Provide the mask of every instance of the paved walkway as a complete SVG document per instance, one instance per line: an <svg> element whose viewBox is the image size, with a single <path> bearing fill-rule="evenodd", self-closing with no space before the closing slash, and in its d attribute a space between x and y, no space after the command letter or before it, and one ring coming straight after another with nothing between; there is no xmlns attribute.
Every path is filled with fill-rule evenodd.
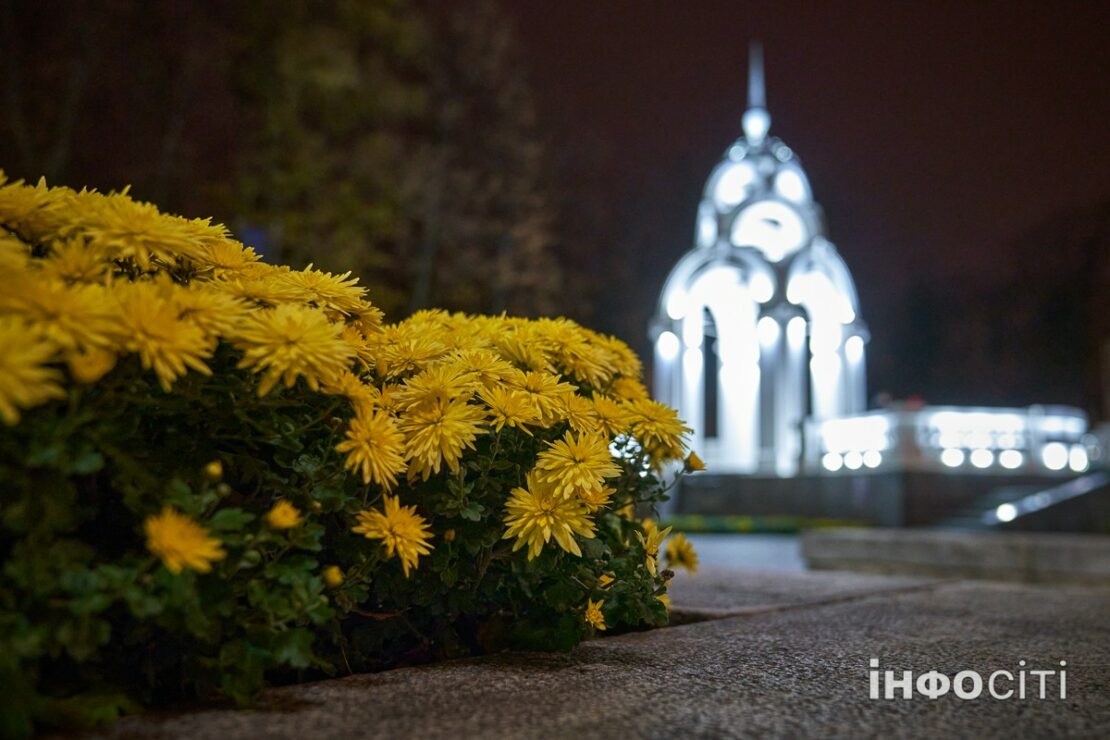
<svg viewBox="0 0 1110 740"><path fill-rule="evenodd" d="M738 569L800 572L806 570L806 564L802 556L801 539L800 535L784 534L740 534L706 533L702 534L687 534L688 539L694 544L702 564L707 566Z"/></svg>
<svg viewBox="0 0 1110 740"><path fill-rule="evenodd" d="M118 738L406 738L531 738L850 737L1110 737L1110 590L835 573L808 574L740 572L708 569L696 576L679 576L672 591L679 615L691 621L680 626L589 641L568 654L505 654L269 690L254 710L214 709L125 719L109 735ZM869 660L878 658L881 670L939 671L949 678L969 669L986 676L998 670L1050 670L1067 660L1067 699L1060 699L1058 679L1050 679L1048 698L997 700L986 694L968 702L953 695L887 700L869 698Z"/></svg>

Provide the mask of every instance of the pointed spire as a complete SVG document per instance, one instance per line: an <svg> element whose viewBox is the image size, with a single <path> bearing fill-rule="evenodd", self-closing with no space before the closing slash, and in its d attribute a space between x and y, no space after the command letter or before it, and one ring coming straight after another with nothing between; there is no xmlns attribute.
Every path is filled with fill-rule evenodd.
<svg viewBox="0 0 1110 740"><path fill-rule="evenodd" d="M755 41L750 43L749 52L748 108L766 109L763 64L763 54L761 42Z"/></svg>
<svg viewBox="0 0 1110 740"><path fill-rule="evenodd" d="M771 120L770 115L766 108L762 45L758 42L751 42L749 51L748 108L741 119L745 137L750 145L758 145L764 141L770 126Z"/></svg>

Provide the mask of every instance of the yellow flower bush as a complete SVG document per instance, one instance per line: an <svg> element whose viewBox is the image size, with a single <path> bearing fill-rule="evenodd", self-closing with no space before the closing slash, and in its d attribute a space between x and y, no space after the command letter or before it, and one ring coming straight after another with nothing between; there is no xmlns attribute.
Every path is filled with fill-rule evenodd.
<svg viewBox="0 0 1110 740"><path fill-rule="evenodd" d="M404 655L450 656L505 647L566 648L597 631L666 623L665 580L656 563L665 535L636 519L664 497L674 474L701 465L683 445L687 429L671 409L649 400L637 358L623 343L563 319L528 319L424 311L390 324L351 275L267 264L216 224L161 213L129 196L5 181L0 173L0 555L0 679L35 701L0 700L0 711L25 723L65 714L58 703L87 701L104 717L128 701L108 699L103 686L144 701L218 693L244 701L268 679L383 667ZM676 537L665 551L670 563L697 567L690 543ZM100 705L81 697L95 685Z"/></svg>

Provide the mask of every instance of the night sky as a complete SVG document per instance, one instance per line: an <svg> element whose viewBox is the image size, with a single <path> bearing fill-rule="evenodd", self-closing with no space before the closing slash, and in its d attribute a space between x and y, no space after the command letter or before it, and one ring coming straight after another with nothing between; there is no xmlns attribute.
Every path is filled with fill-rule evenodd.
<svg viewBox="0 0 1110 740"><path fill-rule="evenodd" d="M623 325L608 328L640 342L658 290L670 266L691 246L695 211L707 175L739 132L745 101L748 40L759 39L764 47L771 131L798 152L826 215L830 234L857 279L864 318L873 328L872 358L884 357L879 341L898 328L883 326L909 282L927 276L964 275L989 284L1009 273L1009 246L1024 233L1059 214L1110 198L1110 3L1088 2L770 2L516 1L503 3L514 20L553 145L591 173L601 194L610 201L612 249L635 267L621 297L637 306ZM887 360L881 367L896 374L900 363Z"/></svg>

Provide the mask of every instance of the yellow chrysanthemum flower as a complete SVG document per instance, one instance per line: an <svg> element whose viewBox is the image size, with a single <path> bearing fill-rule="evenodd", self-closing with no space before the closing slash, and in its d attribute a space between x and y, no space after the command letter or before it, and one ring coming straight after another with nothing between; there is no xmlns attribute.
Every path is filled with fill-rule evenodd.
<svg viewBox="0 0 1110 740"><path fill-rule="evenodd" d="M366 338L375 353L377 372L388 379L395 379L423 368L433 361L443 356L446 350L443 344L427 337L399 335L396 330L391 331L387 330L379 336Z"/></svg>
<svg viewBox="0 0 1110 740"><path fill-rule="evenodd" d="M400 427L406 437L406 457L410 460L409 473L427 479L430 475L439 473L444 462L452 472L457 472L464 449L474 449L474 440L482 433L486 415L480 406L469 404L461 399L446 403L440 403L411 410L400 420Z"/></svg>
<svg viewBox="0 0 1110 740"><path fill-rule="evenodd" d="M66 282L76 282L99 283L103 281L111 269L107 252L101 248L88 245L82 237L55 241L48 256L38 262L38 266L46 276Z"/></svg>
<svg viewBox="0 0 1110 740"><path fill-rule="evenodd" d="M691 451L688 455L685 461L685 469L689 472L694 472L703 471L707 468L701 459L695 452Z"/></svg>
<svg viewBox="0 0 1110 740"><path fill-rule="evenodd" d="M500 387L512 377L517 372L515 368L496 353L489 350L479 349L459 351L451 360L453 364L472 376L477 383L485 388Z"/></svg>
<svg viewBox="0 0 1110 740"><path fill-rule="evenodd" d="M42 177L35 186L27 185L21 180L6 184L0 173L0 224L31 242L42 242L50 240L59 234L72 217L70 212L74 194L71 189L59 187L49 188Z"/></svg>
<svg viewBox="0 0 1110 740"><path fill-rule="evenodd" d="M213 563L227 556L219 539L210 537L207 530L188 517L167 506L160 514L147 517L144 523L148 550L159 558L170 572L177 574L186 568L202 573L210 573Z"/></svg>
<svg viewBox="0 0 1110 740"><path fill-rule="evenodd" d="M417 565L419 556L429 554L433 548L429 543L432 536L430 529L425 520L416 512L416 506L401 506L396 497L385 495L384 500L384 511L373 510L360 512L356 515L359 523L351 530L370 539L381 539L386 547L387 557L399 556L406 578Z"/></svg>
<svg viewBox="0 0 1110 740"><path fill-rule="evenodd" d="M91 348L111 349L117 345L123 333L119 324L118 310L106 289L98 285L72 285L37 274L22 274L0 277L3 289L0 293L0 311L18 314L27 320L39 331L64 350Z"/></svg>
<svg viewBox="0 0 1110 740"><path fill-rule="evenodd" d="M504 521L507 527L502 539L517 539L512 551L528 546L528 560L537 557L546 543L553 538L560 548L577 556L581 556L581 551L575 539L575 534L587 539L594 538L595 528L585 503L575 498L566 498L558 494L552 484L543 481L532 471L527 477L527 488L513 488L506 505Z"/></svg>
<svg viewBox="0 0 1110 740"><path fill-rule="evenodd" d="M0 275L6 274L11 275L24 273L30 265L31 259L30 247L12 234L6 231L0 225Z"/></svg>
<svg viewBox="0 0 1110 740"><path fill-rule="evenodd" d="M589 494L604 488L604 479L619 476L622 470L612 459L607 439L598 435L585 434L575 435L569 430L562 439L549 443L549 448L538 454L536 466L537 475L543 480L554 484L556 492L565 497Z"/></svg>
<svg viewBox="0 0 1110 740"><path fill-rule="evenodd" d="M612 382L609 389L609 394L623 400L630 401L645 400L649 399L650 395L646 387L640 380L634 377L619 377Z"/></svg>
<svg viewBox="0 0 1110 740"><path fill-rule="evenodd" d="M645 566L653 577L657 575L657 560L661 544L671 532L671 526L660 531L653 520L644 520L643 527L647 534L646 538L643 533L637 532L636 534L645 552Z"/></svg>
<svg viewBox="0 0 1110 740"><path fill-rule="evenodd" d="M21 409L29 409L53 399L66 397L60 383L62 376L59 370L48 366L57 354L57 347L24 321L13 316L0 316L0 374L0 420L11 427L19 421Z"/></svg>
<svg viewBox="0 0 1110 740"><path fill-rule="evenodd" d="M390 415L384 411L374 411L368 407L358 411L346 431L346 439L336 445L336 450L347 455L345 467L360 474L365 485L372 481L390 490L397 484L397 476L404 472L407 466L403 456L405 449L405 438Z"/></svg>
<svg viewBox="0 0 1110 740"><path fill-rule="evenodd" d="M220 336L228 334L249 308L243 300L223 292L211 288L204 284L187 287L175 286L170 293L172 301L178 308L180 318L198 327L215 343Z"/></svg>
<svg viewBox="0 0 1110 740"><path fill-rule="evenodd" d="M294 505L284 500L279 500L266 515L265 519L268 525L272 528L281 530L294 528L300 525L303 521L301 513Z"/></svg>
<svg viewBox="0 0 1110 740"><path fill-rule="evenodd" d="M208 241L204 246L198 258L199 265L221 272L237 273L245 270L258 263L261 258L253 249L231 239L217 239Z"/></svg>
<svg viewBox="0 0 1110 740"><path fill-rule="evenodd" d="M604 599L599 599L596 603L592 599L588 601L584 616L585 621L599 631L603 631L607 629L603 613L601 608L605 601Z"/></svg>
<svg viewBox="0 0 1110 740"><path fill-rule="evenodd" d="M479 392L479 396L489 409L489 414L494 429L499 432L506 426L517 428L529 435L533 433L526 428L528 424L538 423L539 416L530 398L522 392L509 388L497 386L482 387Z"/></svg>
<svg viewBox="0 0 1110 740"><path fill-rule="evenodd" d="M332 588L337 588L343 584L344 580L344 575L342 569L336 565L330 565L324 569L323 576L325 583Z"/></svg>
<svg viewBox="0 0 1110 740"><path fill-rule="evenodd" d="M326 394L346 397L356 411L370 409L380 397L380 392L374 387L363 382L359 377L349 370L345 369L337 375L324 379L321 384L321 388Z"/></svg>
<svg viewBox="0 0 1110 740"><path fill-rule="evenodd" d="M693 573L697 571L699 563L695 549L683 533L678 533L669 538L666 544L665 555L669 567L682 567Z"/></svg>
<svg viewBox="0 0 1110 740"><path fill-rule="evenodd" d="M682 460L685 456L684 437L690 433L690 429L684 424L673 408L649 399L628 401L626 408L631 418L631 430L633 435L650 455L657 460Z"/></svg>
<svg viewBox="0 0 1110 740"><path fill-rule="evenodd" d="M477 381L459 367L448 364L436 364L421 371L404 382L396 397L402 408L409 410L414 410L446 404L457 399L469 400L478 387Z"/></svg>
<svg viewBox="0 0 1110 740"><path fill-rule="evenodd" d="M79 384L90 385L97 382L106 375L115 367L118 358L116 354L107 350L94 348L87 350L75 350L66 353L65 357L71 377Z"/></svg>
<svg viewBox="0 0 1110 740"><path fill-rule="evenodd" d="M224 471L222 462L219 460L213 460L206 464L204 468L204 473L207 478L213 481L220 481L223 477Z"/></svg>
<svg viewBox="0 0 1110 740"><path fill-rule="evenodd" d="M671 601L670 596L664 593L656 596L656 598L669 612L671 608Z"/></svg>
<svg viewBox="0 0 1110 740"><path fill-rule="evenodd" d="M595 395L592 399L593 411L600 429L608 438L614 438L627 431L631 422L631 417L621 404L604 395Z"/></svg>
<svg viewBox="0 0 1110 740"><path fill-rule="evenodd" d="M211 356L214 348L200 328L181 319L178 307L161 295L158 287L142 282L116 288L122 323L127 328L127 338L124 343L125 349L139 354L144 369L154 369L163 390L169 391L174 381L191 369L206 375L212 374L202 360Z"/></svg>
<svg viewBox="0 0 1110 740"><path fill-rule="evenodd" d="M561 382L557 376L544 372L518 372L509 379L509 384L527 394L538 412L541 426L548 427L562 420L563 401L566 396L575 393L575 387L567 383Z"/></svg>
<svg viewBox="0 0 1110 740"><path fill-rule="evenodd" d="M330 322L320 310L290 304L284 304L274 309L250 312L231 332L231 343L245 353L238 366L264 374L259 384L258 394L263 397L281 380L286 387L292 387L298 378L303 377L311 389L318 390L321 381L336 375L350 366L354 356L353 349L340 337L341 327Z"/></svg>
<svg viewBox="0 0 1110 740"><path fill-rule="evenodd" d="M347 317L367 311L369 307L365 300L367 289L357 285L358 277L350 278L350 271L338 276L330 273L314 269L311 264L303 270L291 270L282 274L281 279L296 291L300 300L343 317Z"/></svg>
<svg viewBox="0 0 1110 740"><path fill-rule="evenodd" d="M563 399L561 414L567 422L572 430L585 434L604 434L604 429L602 429L591 400L576 394L567 394Z"/></svg>
<svg viewBox="0 0 1110 740"><path fill-rule="evenodd" d="M79 215L79 231L95 246L103 249L115 257L132 259L141 269L148 269L154 259L170 263L181 257L192 260L203 257L205 245L215 233L206 221L196 221L162 213L152 204L131 199L126 191L105 196L97 193L79 193L74 200Z"/></svg>

